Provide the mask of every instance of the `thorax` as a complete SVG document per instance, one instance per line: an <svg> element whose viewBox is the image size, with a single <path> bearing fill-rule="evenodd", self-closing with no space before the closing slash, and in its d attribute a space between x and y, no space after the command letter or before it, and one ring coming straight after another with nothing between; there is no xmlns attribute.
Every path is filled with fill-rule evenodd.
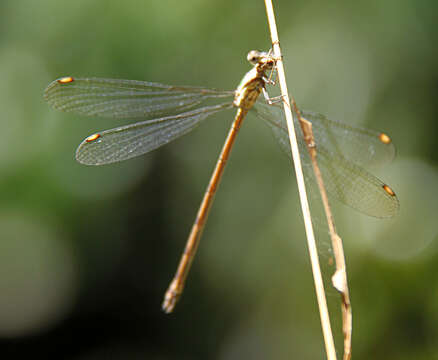
<svg viewBox="0 0 438 360"><path fill-rule="evenodd" d="M264 72L259 70L257 66L256 66L247 72L241 81L237 88L235 92L234 105L237 107L248 110L253 106L265 85L265 82L263 78Z"/></svg>

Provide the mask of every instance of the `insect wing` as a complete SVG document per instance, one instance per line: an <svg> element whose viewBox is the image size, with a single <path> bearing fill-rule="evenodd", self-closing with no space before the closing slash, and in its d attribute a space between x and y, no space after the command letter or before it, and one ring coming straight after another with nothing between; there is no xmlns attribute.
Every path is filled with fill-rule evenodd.
<svg viewBox="0 0 438 360"><path fill-rule="evenodd" d="M149 152L183 135L192 130L203 120L209 116L219 111L233 107L228 103L206 107L187 112L182 114L145 121L100 132L87 137L79 146L76 152L76 159L81 163L88 165L102 165L126 160Z"/></svg>
<svg viewBox="0 0 438 360"><path fill-rule="evenodd" d="M380 218L392 217L398 212L399 206L398 200L394 193L385 189L390 188L376 177L365 170L361 166L345 156L341 152L343 148L342 139L336 139L336 143L331 142L325 135L322 129L331 123L325 121L325 117L312 115L312 124L316 123L318 130L314 133L317 153L317 159L327 191L333 197L365 214ZM291 156L290 144L287 127L281 109L276 106L270 106L262 104L257 104L256 109L257 116L263 119L272 130L280 146L285 153ZM306 144L300 130L299 130L298 143L304 171L307 179L315 180ZM356 137L362 140L360 145L371 152L365 158L373 163L380 158L373 149L365 145L363 140L372 134L360 132ZM342 125L338 125L334 129L330 129L331 135L342 129ZM356 128L347 126L349 132L355 134L362 129L356 131ZM301 129L294 115L295 129ZM390 156L386 156L383 161L388 161ZM331 150L326 150L328 145ZM386 154L385 148L382 154ZM308 112L303 112L308 116Z"/></svg>
<svg viewBox="0 0 438 360"><path fill-rule="evenodd" d="M222 91L204 88L171 86L162 84L142 81L98 78L83 78L63 77L52 82L45 90L44 97L49 104L56 109L67 112L72 112L83 115L114 118L149 119L165 115L173 115L187 110L210 98L220 98L233 96L233 92Z"/></svg>

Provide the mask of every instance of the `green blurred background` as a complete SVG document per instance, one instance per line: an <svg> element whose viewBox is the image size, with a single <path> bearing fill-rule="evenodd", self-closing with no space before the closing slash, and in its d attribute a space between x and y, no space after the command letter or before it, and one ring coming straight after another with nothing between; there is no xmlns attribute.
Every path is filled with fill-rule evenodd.
<svg viewBox="0 0 438 360"><path fill-rule="evenodd" d="M294 177L288 160L282 155L268 129L255 118L249 117L243 126L215 202L184 296L172 316L159 310L163 295L172 276L233 114L229 112L212 117L191 134L151 154L119 164L101 167L83 167L74 161L75 148L88 134L121 124L114 120L86 118L54 111L43 101L43 89L55 78L66 75L111 77L155 81L164 83L234 89L247 69L246 54L250 49L269 49L270 43L263 1L208 1L1 0L0 5L0 355L7 360L28 357L78 359L321 359L325 356ZM400 215L388 221L369 218L341 205L334 204L338 230L344 239L354 316L353 359L438 359L438 203L438 158L436 148L438 103L437 1L428 0L334 1L283 1L274 2L290 89L300 106L349 123L358 124L388 132L397 146L397 160L375 173L396 190L401 203ZM331 289L328 293L338 351L342 352L338 295ZM320 216L320 248L327 279L333 270L328 265L331 253L324 222Z"/></svg>

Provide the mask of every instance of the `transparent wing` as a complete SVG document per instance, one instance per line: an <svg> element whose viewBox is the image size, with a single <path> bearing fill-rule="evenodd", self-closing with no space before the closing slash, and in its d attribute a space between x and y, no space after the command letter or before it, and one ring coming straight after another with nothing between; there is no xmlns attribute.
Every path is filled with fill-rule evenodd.
<svg viewBox="0 0 438 360"><path fill-rule="evenodd" d="M339 154L352 161L365 167L378 167L388 163L394 159L396 151L394 146L387 134L364 128L352 126L344 123L328 119L325 115L313 112L306 111L302 111L302 117L311 122L314 135L318 147L323 146L328 153ZM284 119L283 111L281 106L274 105L267 105L259 101L256 105L257 112L280 123L287 129Z"/></svg>
<svg viewBox="0 0 438 360"><path fill-rule="evenodd" d="M379 218L392 217L398 212L399 204L397 197L385 190L385 184L373 175L362 168L359 164L361 160L367 164L384 163L393 157L394 150L393 145L389 144L389 151L378 144L373 145L373 140L368 144L366 140L378 134L370 131L345 125L347 133L351 134L352 139L348 139L349 145L344 145L343 141L347 135L344 131L344 124L331 121L318 114L303 112L303 117L312 122L317 150L317 159L327 191L333 197L365 214ZM290 156L290 148L287 127L283 116L277 107L262 104L258 104L255 109L258 116L264 120L273 131L283 151ZM300 131L298 138L301 157L306 178L315 180L307 148ZM341 151L355 145L355 141L358 149L355 153L345 154ZM340 131L342 136L331 141L331 136L335 136ZM322 130L329 127L328 135ZM295 123L296 129L300 129L299 125ZM368 152L362 155L361 152Z"/></svg>
<svg viewBox="0 0 438 360"><path fill-rule="evenodd" d="M323 146L328 152L332 153L343 154L344 157L353 161L366 167L373 166L380 166L393 160L395 156L395 148L391 140L386 134L368 129L359 127L355 127L347 124L332 120L321 114L318 113L303 111L302 116L312 123L312 128L319 145Z"/></svg>
<svg viewBox="0 0 438 360"><path fill-rule="evenodd" d="M102 165L126 160L149 152L185 134L193 129L203 120L209 116L219 111L234 107L230 102L224 104L205 107L180 114L141 122L104 131L87 137L79 146L76 152L76 159L81 163L88 165Z"/></svg>
<svg viewBox="0 0 438 360"><path fill-rule="evenodd" d="M54 81L45 89L44 96L47 102L56 109L68 112L74 112L82 115L118 118L144 119L179 113L187 110L207 99L214 98L232 97L234 92L194 87L180 87L142 81L98 78L81 78L63 77Z"/></svg>

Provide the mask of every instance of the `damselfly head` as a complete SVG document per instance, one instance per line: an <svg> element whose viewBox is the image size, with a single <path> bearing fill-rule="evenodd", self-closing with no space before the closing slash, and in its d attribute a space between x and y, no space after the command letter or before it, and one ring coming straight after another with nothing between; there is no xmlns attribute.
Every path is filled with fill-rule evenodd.
<svg viewBox="0 0 438 360"><path fill-rule="evenodd" d="M272 57L266 52L262 52L257 50L253 50L249 52L247 56L247 59L251 64L256 65L262 62L267 62Z"/></svg>
<svg viewBox="0 0 438 360"><path fill-rule="evenodd" d="M253 50L248 53L247 58L247 59L251 64L256 65L262 66L264 70L266 70L271 69L274 65L274 61L271 55L267 52L263 52L255 50Z"/></svg>
<svg viewBox="0 0 438 360"><path fill-rule="evenodd" d="M259 62L263 55L261 54L267 54L256 50L253 50L249 52L247 56L247 60L252 64L255 65Z"/></svg>

